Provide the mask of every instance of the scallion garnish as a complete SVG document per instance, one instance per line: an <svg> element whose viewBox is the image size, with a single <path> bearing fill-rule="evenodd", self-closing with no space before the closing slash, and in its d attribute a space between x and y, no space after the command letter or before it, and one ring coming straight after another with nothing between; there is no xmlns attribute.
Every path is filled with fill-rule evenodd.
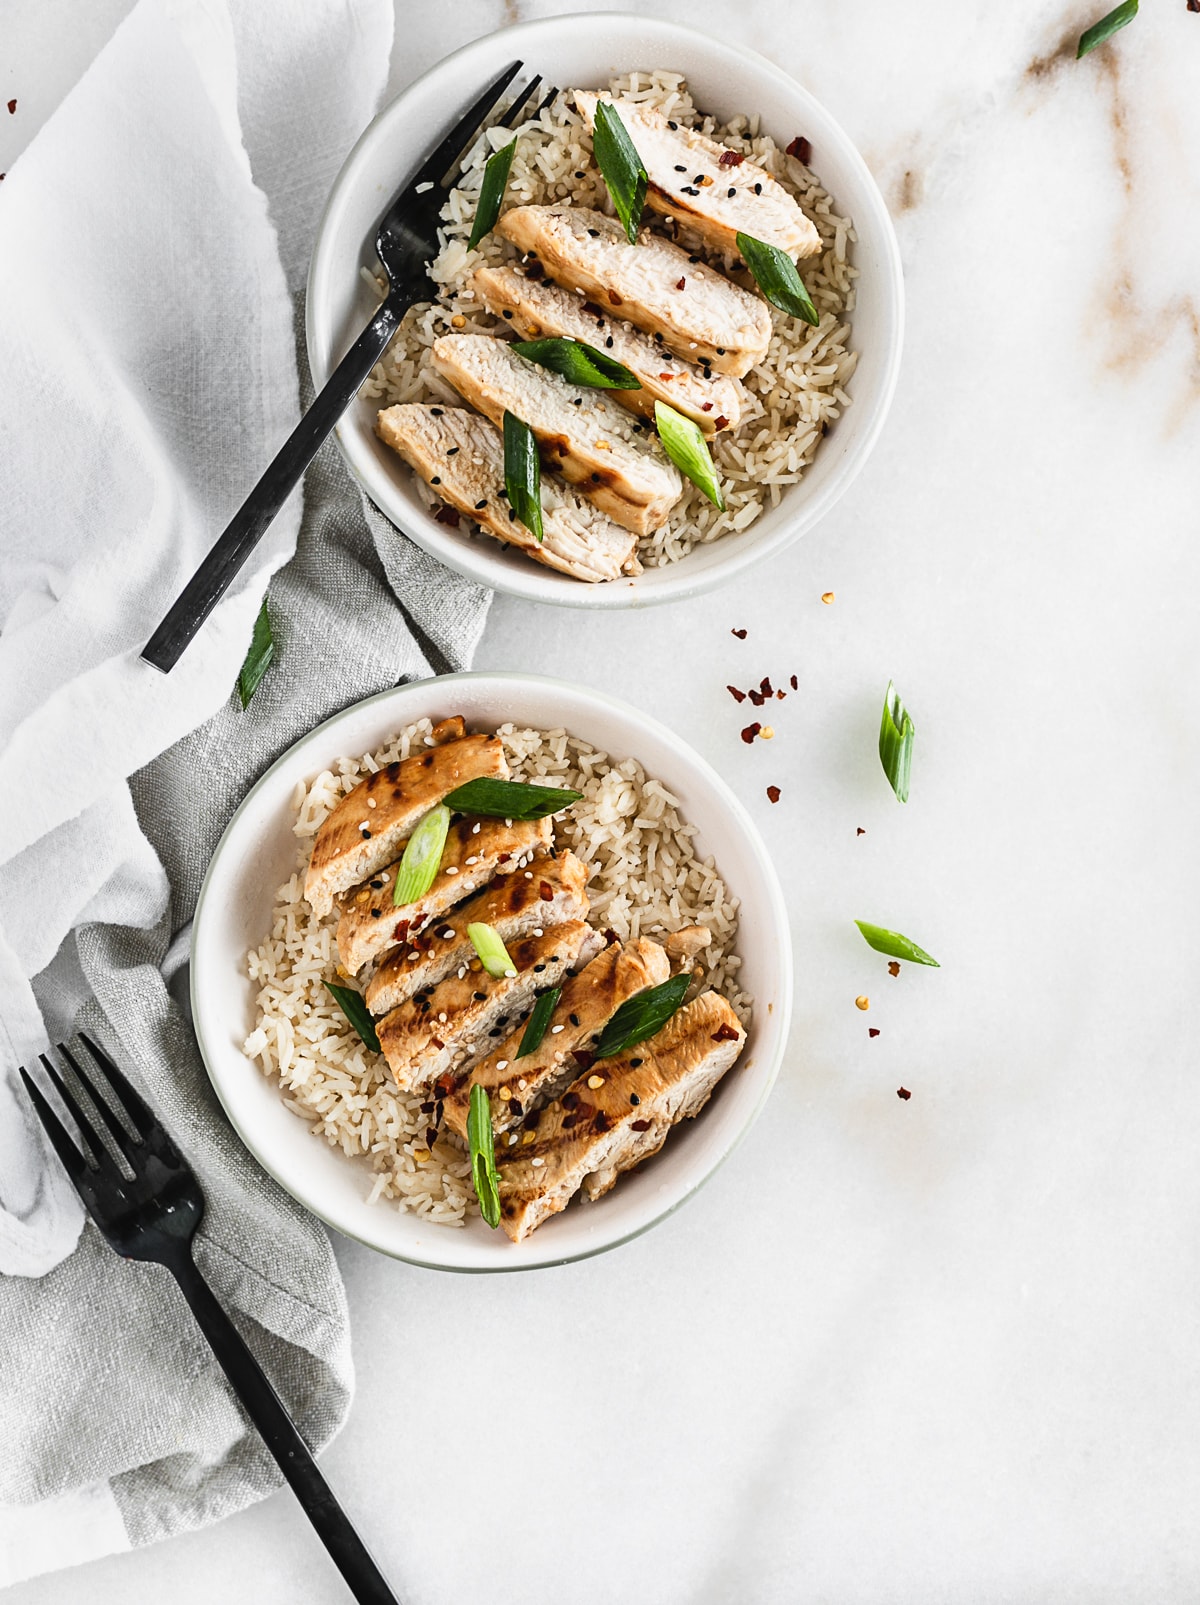
<svg viewBox="0 0 1200 1605"><path fill-rule="evenodd" d="M940 967L937 961L909 939L901 934L857 919L855 923L871 948L890 957L932 967Z"/></svg>
<svg viewBox="0 0 1200 1605"><path fill-rule="evenodd" d="M516 1057L521 1058L532 1054L540 1045L544 1037L552 1015L561 995L562 987L557 986L542 994L537 1000L528 1021Z"/></svg>
<svg viewBox="0 0 1200 1605"><path fill-rule="evenodd" d="M539 544L543 539L541 496L540 460L535 439L529 426L506 409L503 418L503 435L505 486L510 505L518 518L534 535Z"/></svg>
<svg viewBox="0 0 1200 1605"><path fill-rule="evenodd" d="M467 248L473 250L492 229L498 219L517 144L516 138L492 154L486 163L480 189L476 212Z"/></svg>
<svg viewBox="0 0 1200 1605"><path fill-rule="evenodd" d="M334 998L347 1020L368 1048L378 1054L381 1050L376 1030L361 993L353 989L335 984L326 980L323 984Z"/></svg>
<svg viewBox="0 0 1200 1605"><path fill-rule="evenodd" d="M265 596L255 621L251 643L238 676L237 689L243 710L247 708L274 657L274 640Z"/></svg>
<svg viewBox="0 0 1200 1605"><path fill-rule="evenodd" d="M1129 23L1138 14L1139 0L1124 0L1120 4L1084 32L1079 39L1076 56L1078 60L1101 44L1107 41L1111 36Z"/></svg>
<svg viewBox="0 0 1200 1605"><path fill-rule="evenodd" d="M559 374L571 382L584 387L629 390L641 388L641 382L627 367L589 344L579 340L555 337L513 343L512 349L524 358Z"/></svg>
<svg viewBox="0 0 1200 1605"><path fill-rule="evenodd" d="M468 924L467 933L484 968L492 978L511 978L517 976L516 968L498 932L490 924L479 922Z"/></svg>
<svg viewBox="0 0 1200 1605"><path fill-rule="evenodd" d="M468 782L447 794L443 801L450 809L462 813L524 821L538 820L558 812L582 798L582 793L574 790L480 777Z"/></svg>
<svg viewBox="0 0 1200 1605"><path fill-rule="evenodd" d="M428 891L438 873L451 817L451 809L443 804L436 806L423 816L409 837L397 871L393 892L393 906L413 904Z"/></svg>
<svg viewBox="0 0 1200 1605"><path fill-rule="evenodd" d="M489 1095L482 1085L475 1083L471 1089L468 1112L467 1131L473 1184L483 1219L493 1229L498 1227L500 1219L499 1178L495 1162L494 1139Z"/></svg>
<svg viewBox="0 0 1200 1605"><path fill-rule="evenodd" d="M725 510L725 501L719 478L703 434L696 423L661 401L655 401L655 419L659 437L668 456L683 473L721 510Z"/></svg>
<svg viewBox="0 0 1200 1605"><path fill-rule="evenodd" d="M897 694L893 683L889 680L883 709L879 741L879 754L884 771L899 801L908 802L912 751L915 732L911 718Z"/></svg>
<svg viewBox="0 0 1200 1605"><path fill-rule="evenodd" d="M631 244L637 244L648 182L647 171L619 115L609 102L601 100L596 104L593 133L593 147L596 161L613 201L614 208Z"/></svg>
<svg viewBox="0 0 1200 1605"><path fill-rule="evenodd" d="M800 276L794 261L782 249L740 232L736 236L737 248L767 301L788 315L799 318L814 326L819 324L820 316Z"/></svg>
<svg viewBox="0 0 1200 1605"><path fill-rule="evenodd" d="M596 1059L610 1057L657 1033L680 1007L691 980L691 973L685 970L665 982L636 994L621 1005L607 1023L593 1051Z"/></svg>

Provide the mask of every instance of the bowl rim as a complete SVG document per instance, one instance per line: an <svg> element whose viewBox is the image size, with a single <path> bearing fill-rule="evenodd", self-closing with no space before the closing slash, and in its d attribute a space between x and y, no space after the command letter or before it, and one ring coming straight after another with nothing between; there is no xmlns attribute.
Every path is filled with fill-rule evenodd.
<svg viewBox="0 0 1200 1605"><path fill-rule="evenodd" d="M339 1234L388 1257L424 1268L466 1274L497 1274L544 1269L588 1259L636 1239L675 1213L726 1163L759 1118L776 1082L789 1039L793 1009L794 971L790 925L778 877L762 837L744 804L705 758L666 725L630 703L588 686L556 677L521 672L481 670L406 682L354 702L323 720L285 749L250 787L229 820L209 861L193 913L189 991L194 1033L209 1081L232 1127L254 1160L303 1208ZM726 1146L704 1172L689 1183L678 1197L617 1236L561 1254L476 1265L451 1264L432 1255L402 1251L353 1231L331 1208L319 1208L303 1195L239 1117L218 1070L220 1056L206 1033L207 1007L202 988L204 948L196 939L204 929L204 910L220 874L219 866L240 820L277 772L310 744L314 746L342 720L369 707L400 698L420 687L448 687L481 680L584 695L653 731L659 739L684 750L732 816L759 871L779 956L779 990L770 1019L770 1038L755 1058L761 1080L757 1097ZM260 1076L262 1071L243 1055L245 1067ZM756 1018L754 1024L765 1031L767 1023Z"/></svg>
<svg viewBox="0 0 1200 1605"><path fill-rule="evenodd" d="M411 518L377 500L376 461L354 433L344 429L346 413L333 432L347 470L376 509L419 547L465 577L502 593L548 605L597 610L653 607L703 594L737 577L758 562L778 556L823 519L851 486L879 442L897 387L904 342L905 306L902 262L893 223L877 183L855 143L818 98L789 73L750 47L716 39L708 31L660 18L609 10L559 14L508 25L474 38L430 66L389 101L363 130L336 176L317 225L306 283L305 332L309 367L317 390L327 381L336 360L337 332L325 316L326 288L332 269L325 250L345 194L357 184L404 102L435 76L453 72L454 64L503 38L523 58L535 53L537 35L562 27L592 33L635 24L641 31L718 47L816 111L840 145L845 163L856 172L864 203L855 207L854 223L860 237L868 226L880 253L879 280L884 300L879 381L855 444L822 486L773 532L744 542L728 536L716 545L729 550L698 573L688 572L686 558L652 572L662 576L647 590L632 580L593 584L571 580L530 561L511 567L498 563L486 543L463 545L441 535L431 519Z"/></svg>

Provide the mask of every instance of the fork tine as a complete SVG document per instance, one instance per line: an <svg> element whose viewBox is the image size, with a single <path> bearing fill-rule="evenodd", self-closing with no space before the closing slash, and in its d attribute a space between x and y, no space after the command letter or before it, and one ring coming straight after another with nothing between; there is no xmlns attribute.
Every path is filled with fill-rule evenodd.
<svg viewBox="0 0 1200 1605"><path fill-rule="evenodd" d="M541 74L535 76L527 87L510 106L502 118L498 120L497 126L510 129L516 126L520 118L520 113L532 97L541 83Z"/></svg>
<svg viewBox="0 0 1200 1605"><path fill-rule="evenodd" d="M97 1085L93 1076L89 1075L64 1043L58 1043L57 1048L60 1055L72 1069L94 1106L100 1121L112 1141L132 1167L136 1168L136 1149L142 1145L140 1137L131 1138L122 1125Z"/></svg>
<svg viewBox="0 0 1200 1605"><path fill-rule="evenodd" d="M74 1184L79 1187L83 1179L87 1166L83 1155L35 1083L24 1068L20 1066L20 1074L31 1102L55 1150Z"/></svg>
<svg viewBox="0 0 1200 1605"><path fill-rule="evenodd" d="M557 86L551 86L546 93L533 114L534 118L551 105L559 92Z"/></svg>
<svg viewBox="0 0 1200 1605"><path fill-rule="evenodd" d="M107 1168L115 1173L117 1168L94 1121L88 1116L83 1107L56 1068L45 1054L40 1054L39 1060L64 1104L72 1116L81 1136L87 1143L91 1151L95 1169L103 1172ZM85 1079L84 1084L90 1092L90 1086ZM72 1062L72 1066L78 1074L78 1067Z"/></svg>
<svg viewBox="0 0 1200 1605"><path fill-rule="evenodd" d="M500 99L504 92L523 66L523 62L518 60L505 70L477 99L427 158L403 192L407 195L416 184L430 182L438 183L477 135L484 120Z"/></svg>
<svg viewBox="0 0 1200 1605"><path fill-rule="evenodd" d="M102 1070L121 1107L139 1136L145 1140L157 1124L155 1116L141 1096L107 1053L84 1032L80 1031L76 1034ZM70 1059L78 1074L83 1075L66 1048L60 1045L60 1050Z"/></svg>

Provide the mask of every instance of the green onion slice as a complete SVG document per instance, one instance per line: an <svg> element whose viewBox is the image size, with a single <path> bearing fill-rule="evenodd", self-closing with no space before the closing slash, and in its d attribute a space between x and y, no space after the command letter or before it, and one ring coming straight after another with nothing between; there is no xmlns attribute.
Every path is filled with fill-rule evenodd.
<svg viewBox="0 0 1200 1605"><path fill-rule="evenodd" d="M393 892L393 906L413 904L428 891L438 872L451 818L451 809L442 803L423 816L409 837L397 871Z"/></svg>
<svg viewBox="0 0 1200 1605"><path fill-rule="evenodd" d="M899 697L893 683L889 680L883 709L879 741L879 755L885 773L899 801L908 801L912 751L915 732L911 718Z"/></svg>
<svg viewBox="0 0 1200 1605"><path fill-rule="evenodd" d="M490 924L479 922L468 924L467 933L484 968L492 978L511 978L517 974L516 968L498 932Z"/></svg>
<svg viewBox="0 0 1200 1605"><path fill-rule="evenodd" d="M443 802L451 809L462 813L524 821L536 820L559 812L580 799L583 794L574 790L480 777L466 783L447 794Z"/></svg>
<svg viewBox="0 0 1200 1605"><path fill-rule="evenodd" d="M1079 39L1076 58L1080 59L1093 49L1107 41L1111 36L1132 21L1139 11L1139 0L1124 0L1120 4L1084 32Z"/></svg>
<svg viewBox="0 0 1200 1605"><path fill-rule="evenodd" d="M782 249L740 232L736 236L738 250L749 268L765 298L773 305L788 315L799 318L814 326L820 323L820 315L810 297L793 260Z"/></svg>
<svg viewBox="0 0 1200 1605"><path fill-rule="evenodd" d="M855 923L869 946L879 952L895 958L933 967L940 967L939 963L910 939L899 933L857 919Z"/></svg>
<svg viewBox="0 0 1200 1605"><path fill-rule="evenodd" d="M489 1095L482 1085L475 1083L471 1089L468 1114L467 1131L473 1184L484 1221L493 1229L498 1227L500 1219L499 1178L495 1162L494 1139Z"/></svg>
<svg viewBox="0 0 1200 1605"><path fill-rule="evenodd" d="M476 212L467 248L474 250L492 229L498 219L517 144L515 137L510 143L495 152L488 158L482 179Z"/></svg>
<svg viewBox="0 0 1200 1605"><path fill-rule="evenodd" d="M614 204L614 208L631 244L637 244L648 182L647 171L619 115L611 103L601 100L596 105L593 134L594 155Z"/></svg>
<svg viewBox="0 0 1200 1605"><path fill-rule="evenodd" d="M540 1045L548 1028L550 1020L561 996L562 986L557 986L539 996L530 1016L516 1057L521 1058L532 1054Z"/></svg>
<svg viewBox="0 0 1200 1605"><path fill-rule="evenodd" d="M659 436L667 455L684 474L721 510L725 509L724 495L705 437L696 423L661 401L655 401L655 418Z"/></svg>
<svg viewBox="0 0 1200 1605"><path fill-rule="evenodd" d="M596 1059L610 1057L657 1033L680 1007L691 980L691 973L685 970L667 981L638 993L622 1004L607 1023L593 1052Z"/></svg>
<svg viewBox="0 0 1200 1605"><path fill-rule="evenodd" d="M641 382L627 367L586 342L571 338L555 337L515 342L511 348L524 358L559 374L571 382L584 387L621 390L641 389Z"/></svg>
<svg viewBox="0 0 1200 1605"><path fill-rule="evenodd" d="M506 490L510 505L522 523L527 527L540 543L543 539L541 496L540 460L535 439L529 426L506 409L503 418L504 468Z"/></svg>
<svg viewBox="0 0 1200 1605"><path fill-rule="evenodd" d="M255 621L251 643L238 676L237 689L243 710L247 708L274 657L274 639L265 596Z"/></svg>
<svg viewBox="0 0 1200 1605"><path fill-rule="evenodd" d="M351 988L341 986L328 981L324 984L353 1028L368 1048L378 1054L381 1050L376 1030L361 993Z"/></svg>

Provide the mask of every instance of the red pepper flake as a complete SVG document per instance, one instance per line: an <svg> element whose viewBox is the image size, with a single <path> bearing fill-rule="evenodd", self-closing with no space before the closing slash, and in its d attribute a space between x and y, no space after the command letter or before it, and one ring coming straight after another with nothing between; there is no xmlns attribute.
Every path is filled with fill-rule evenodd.
<svg viewBox="0 0 1200 1605"><path fill-rule="evenodd" d="M536 280L544 276L544 269L540 261L535 258L529 261L525 268L525 273L528 278Z"/></svg>
<svg viewBox="0 0 1200 1605"><path fill-rule="evenodd" d="M712 411L713 406L713 402L706 402L702 404L701 410L708 412Z"/></svg>
<svg viewBox="0 0 1200 1605"><path fill-rule="evenodd" d="M607 1131L610 1125L609 1117L605 1111L602 1110L595 1113L592 1125L595 1132L601 1133ZM646 1122L647 1128L650 1122Z"/></svg>
<svg viewBox="0 0 1200 1605"><path fill-rule="evenodd" d="M451 527L458 527L460 522L460 514L457 508L442 503L434 513L435 522Z"/></svg>
<svg viewBox="0 0 1200 1605"><path fill-rule="evenodd" d="M394 938L397 943L404 943L407 939L411 921L406 918L402 918L397 923L394 933Z"/></svg>
<svg viewBox="0 0 1200 1605"><path fill-rule="evenodd" d="M711 1040L718 1042L733 1040L737 1040L741 1033L726 1021L719 1026L717 1031L711 1034Z"/></svg>
<svg viewBox="0 0 1200 1605"><path fill-rule="evenodd" d="M431 1036L430 1040L435 1047L440 1050L445 1048L445 1043L440 1039L435 1036Z"/></svg>
<svg viewBox="0 0 1200 1605"><path fill-rule="evenodd" d="M498 854L497 863L504 863L509 862L512 856L511 853L506 852L499 855Z"/></svg>
<svg viewBox="0 0 1200 1605"><path fill-rule="evenodd" d="M726 688L738 703L746 701L746 693L730 683Z"/></svg>
<svg viewBox="0 0 1200 1605"><path fill-rule="evenodd" d="M773 689L769 677L763 677L760 683L760 690L764 698L770 698L773 694Z"/></svg>
<svg viewBox="0 0 1200 1605"><path fill-rule="evenodd" d="M730 150L726 150L721 155L719 159L719 165L723 167L733 167L741 164L745 160L744 154Z"/></svg>
<svg viewBox="0 0 1200 1605"><path fill-rule="evenodd" d="M0 181L3 181L6 177L6 172L0 172Z"/></svg>
<svg viewBox="0 0 1200 1605"><path fill-rule="evenodd" d="M1187 8L1189 12L1200 13L1200 0L1187 0Z"/></svg>
<svg viewBox="0 0 1200 1605"><path fill-rule="evenodd" d="M677 376L675 373L667 372L660 372L658 376L660 381L670 381Z"/></svg>
<svg viewBox="0 0 1200 1605"><path fill-rule="evenodd" d="M650 1129L650 1121L647 1119L640 1119L631 1122L631 1130L639 1132L644 1132Z"/></svg>
<svg viewBox="0 0 1200 1605"><path fill-rule="evenodd" d="M866 834L864 827L856 827L856 836L861 836Z"/></svg>
<svg viewBox="0 0 1200 1605"><path fill-rule="evenodd" d="M900 963L895 960L890 960L887 967L889 974L894 977L898 976L900 972Z"/></svg>
<svg viewBox="0 0 1200 1605"><path fill-rule="evenodd" d="M433 1089L439 1100L445 1099L452 1093L455 1087L455 1078L452 1073L446 1072L439 1076L435 1082Z"/></svg>
<svg viewBox="0 0 1200 1605"><path fill-rule="evenodd" d="M552 901L554 894L550 885L543 880L539 884L539 896L541 900L548 901Z"/></svg>
<svg viewBox="0 0 1200 1605"><path fill-rule="evenodd" d="M806 166L811 162L812 148L808 139L802 136L796 136L786 148L786 153L797 159Z"/></svg>
<svg viewBox="0 0 1200 1605"><path fill-rule="evenodd" d="M769 785L767 788L767 795L770 802L774 804L779 802L781 795L781 789L775 785Z"/></svg>
<svg viewBox="0 0 1200 1605"><path fill-rule="evenodd" d="M746 727L740 732L742 741L747 744L752 744L755 738L759 733L762 727L760 723L754 722Z"/></svg>
<svg viewBox="0 0 1200 1605"><path fill-rule="evenodd" d="M787 694L783 689L778 689L775 693L776 698L779 700L784 700Z"/></svg>
<svg viewBox="0 0 1200 1605"><path fill-rule="evenodd" d="M675 289L682 291L686 286L686 277L681 277L675 284Z"/></svg>
<svg viewBox="0 0 1200 1605"><path fill-rule="evenodd" d="M615 290L609 289L607 292L609 302L614 306L618 306L623 304L623 298Z"/></svg>
<svg viewBox="0 0 1200 1605"><path fill-rule="evenodd" d="M437 1140L438 1134L437 1127L431 1126L426 1128L426 1143L428 1147L432 1148Z"/></svg>
<svg viewBox="0 0 1200 1605"><path fill-rule="evenodd" d="M572 1053L573 1058L581 1070L588 1070L594 1061L594 1053L584 1049L575 1049ZM563 1102L564 1107L575 1107L578 1103L578 1094L569 1093L564 1095ZM567 1097L574 1099L574 1103L570 1105L567 1104Z"/></svg>
<svg viewBox="0 0 1200 1605"><path fill-rule="evenodd" d="M903 1086L897 1089L897 1096L906 1101L910 1099L913 1094Z"/></svg>
<svg viewBox="0 0 1200 1605"><path fill-rule="evenodd" d="M591 314L602 322L606 315L603 309L593 302L589 301L584 301L583 306L584 311Z"/></svg>
<svg viewBox="0 0 1200 1605"><path fill-rule="evenodd" d="M876 1038L880 1033L879 1028L868 1028L868 1034L870 1038Z"/></svg>
<svg viewBox="0 0 1200 1605"><path fill-rule="evenodd" d="M747 693L749 699L755 707L761 707L765 700L761 692L755 688L751 688Z"/></svg>
<svg viewBox="0 0 1200 1605"><path fill-rule="evenodd" d="M16 98L13 98L7 101L7 109L10 114L15 114L18 102Z"/></svg>
<svg viewBox="0 0 1200 1605"><path fill-rule="evenodd" d="M744 640L747 636L747 630L743 628L733 628L730 633L737 638Z"/></svg>
<svg viewBox="0 0 1200 1605"><path fill-rule="evenodd" d="M607 945L615 945L619 940L617 933L612 928L606 928L603 933Z"/></svg>
<svg viewBox="0 0 1200 1605"><path fill-rule="evenodd" d="M723 415L719 415L714 422L714 428L719 431L727 427L729 422L728 418Z"/></svg>
<svg viewBox="0 0 1200 1605"><path fill-rule="evenodd" d="M790 684L793 691L798 690L798 678L794 673L790 678Z"/></svg>

